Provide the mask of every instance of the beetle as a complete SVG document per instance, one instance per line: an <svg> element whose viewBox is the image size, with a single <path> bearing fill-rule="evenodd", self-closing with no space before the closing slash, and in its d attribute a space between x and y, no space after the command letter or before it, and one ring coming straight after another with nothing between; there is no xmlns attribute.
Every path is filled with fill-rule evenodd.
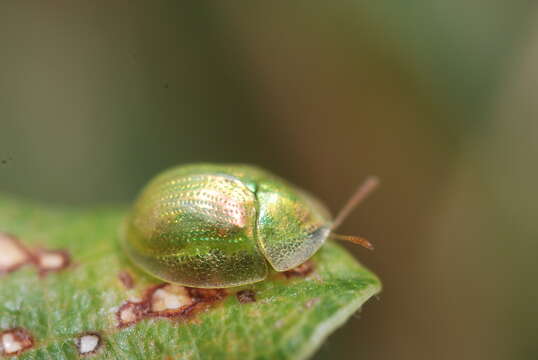
<svg viewBox="0 0 538 360"><path fill-rule="evenodd" d="M149 182L138 197L126 219L121 240L124 250L133 263L152 275L165 281L198 288L226 288L259 282L266 278L271 268L278 272L286 271L300 265L313 256L329 237L350 241L372 249L372 244L360 237L339 235L334 232L351 210L377 186L378 178L370 177L358 189L334 220L324 205L309 193L258 167L238 164L191 164L173 168L165 171Z"/></svg>

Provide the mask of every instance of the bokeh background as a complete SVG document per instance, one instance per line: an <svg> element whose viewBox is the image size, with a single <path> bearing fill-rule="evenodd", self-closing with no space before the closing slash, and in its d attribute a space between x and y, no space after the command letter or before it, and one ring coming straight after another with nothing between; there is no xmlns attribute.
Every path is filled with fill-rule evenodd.
<svg viewBox="0 0 538 360"><path fill-rule="evenodd" d="M335 213L366 174L378 174L383 187L346 221L340 232L367 236L377 247L373 253L349 245L349 249L384 280L384 292L327 340L315 359L536 359L538 355L537 265L538 243L538 11L536 2L519 0L295 1L167 1L28 1L0 0L0 190L40 201L81 205L130 202L143 184L158 171L173 165L197 161L254 163L267 168L317 194Z"/></svg>

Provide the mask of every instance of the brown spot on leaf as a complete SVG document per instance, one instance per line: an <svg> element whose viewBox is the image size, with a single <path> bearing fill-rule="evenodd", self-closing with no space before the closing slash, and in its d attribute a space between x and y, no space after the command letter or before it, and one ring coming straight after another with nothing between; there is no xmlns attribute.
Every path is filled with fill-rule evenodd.
<svg viewBox="0 0 538 360"><path fill-rule="evenodd" d="M314 265L312 261L311 260L307 260L306 262L294 268L284 272L284 274L287 278L296 277L304 277L312 273L314 269Z"/></svg>
<svg viewBox="0 0 538 360"><path fill-rule="evenodd" d="M130 273L126 271L121 271L118 275L118 277L121 282L124 286L124 287L128 289L132 289L134 286L134 280Z"/></svg>
<svg viewBox="0 0 538 360"><path fill-rule="evenodd" d="M128 301L119 308L116 314L118 322L118 327L126 327L131 325L143 319L147 315L148 311L148 306L147 302L134 302Z"/></svg>
<svg viewBox="0 0 538 360"><path fill-rule="evenodd" d="M246 289L248 290L243 290L236 293L236 296L238 300L241 304L256 302L255 292L252 290Z"/></svg>
<svg viewBox="0 0 538 360"><path fill-rule="evenodd" d="M177 313L183 311L194 303L194 301L187 288L174 284L169 284L155 290L152 294L151 299L151 312L155 314L167 315Z"/></svg>
<svg viewBox="0 0 538 360"><path fill-rule="evenodd" d="M221 300L226 296L226 292L221 289L202 289L186 287L175 284L161 284L149 288L140 302L126 301L119 309L116 314L119 328L129 326L143 319L153 317L183 318L192 317L195 313L204 309Z"/></svg>
<svg viewBox="0 0 538 360"><path fill-rule="evenodd" d="M40 249L35 252L34 258L34 262L38 269L40 274L44 275L51 272L56 272L65 269L70 263L70 257L67 251L61 250L52 250Z"/></svg>
<svg viewBox="0 0 538 360"><path fill-rule="evenodd" d="M96 353L102 345L102 342L100 334L96 332L87 332L77 336L75 343L78 351L80 355L84 356Z"/></svg>
<svg viewBox="0 0 538 360"><path fill-rule="evenodd" d="M23 265L32 261L32 255L15 236L8 234L0 232L0 275L4 273L8 273L17 269Z"/></svg>
<svg viewBox="0 0 538 360"><path fill-rule="evenodd" d="M0 332L0 355L8 356L12 356L17 355L31 348L34 343L33 338L30 333L26 330L22 328L17 327Z"/></svg>
<svg viewBox="0 0 538 360"><path fill-rule="evenodd" d="M194 288L186 287L193 298L197 303L213 303L222 300L227 294L224 289L214 289Z"/></svg>
<svg viewBox="0 0 538 360"><path fill-rule="evenodd" d="M44 249L32 250L25 247L19 239L12 235L0 232L0 274L13 271L25 264L32 264L37 268L40 276L51 272L59 271L67 267L70 263L70 257L66 250L50 250Z"/></svg>

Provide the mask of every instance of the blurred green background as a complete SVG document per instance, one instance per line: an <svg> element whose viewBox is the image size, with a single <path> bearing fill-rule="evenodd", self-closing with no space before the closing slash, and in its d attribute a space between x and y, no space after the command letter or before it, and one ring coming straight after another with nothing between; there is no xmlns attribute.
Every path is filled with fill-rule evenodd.
<svg viewBox="0 0 538 360"><path fill-rule="evenodd" d="M335 213L366 174L376 174L383 180L382 188L348 219L340 232L367 236L377 247L373 253L349 245L349 249L384 280L384 292L325 342L316 359L533 359L538 356L538 317L537 304L538 204L538 98L538 13L535 2L519 0L297 1L164 2L124 1L0 1L0 191L42 201L80 205L129 202L152 175L169 166L195 161L256 163L319 195Z"/></svg>

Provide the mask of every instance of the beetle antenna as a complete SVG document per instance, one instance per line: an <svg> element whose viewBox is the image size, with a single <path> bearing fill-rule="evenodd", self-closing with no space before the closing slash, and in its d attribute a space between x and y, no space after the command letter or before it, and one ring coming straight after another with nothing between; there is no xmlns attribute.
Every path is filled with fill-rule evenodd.
<svg viewBox="0 0 538 360"><path fill-rule="evenodd" d="M352 243L360 245L370 250L374 250L373 246L369 241L364 238L356 236L344 235L336 234L331 232L330 237L338 240L342 240L352 242Z"/></svg>
<svg viewBox="0 0 538 360"><path fill-rule="evenodd" d="M337 229L348 216L354 208L362 202L379 184L379 179L374 176L370 176L357 188L355 192L344 206L337 215L335 220L332 225L331 230Z"/></svg>

